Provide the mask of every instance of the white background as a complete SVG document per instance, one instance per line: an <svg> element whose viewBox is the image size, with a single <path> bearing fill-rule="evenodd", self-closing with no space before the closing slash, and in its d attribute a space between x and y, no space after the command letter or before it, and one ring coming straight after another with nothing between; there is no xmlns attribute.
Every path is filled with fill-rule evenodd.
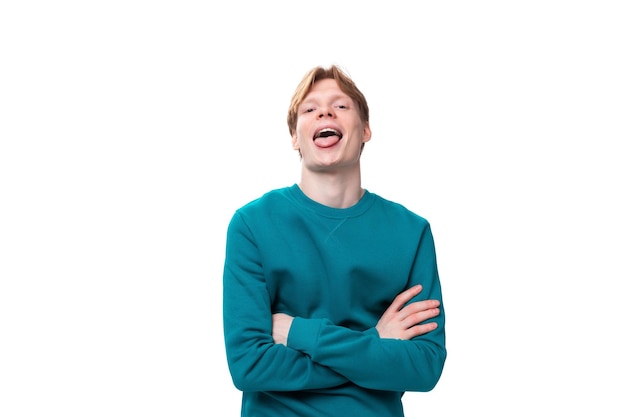
<svg viewBox="0 0 626 417"><path fill-rule="evenodd" d="M226 225L235 209L266 191L298 182L300 160L291 148L285 117L291 94L306 71L316 65L339 64L351 74L370 102L373 137L363 153L364 187L403 204L432 222L446 304L449 357L440 383L432 392L405 394L406 416L505 415L548 415L623 416L625 363L623 282L626 277L624 204L626 116L626 15L619 1L442 1L438 2L360 1L125 1L98 2L64 1L13 1L0 5L0 416L215 416L239 416L240 393L233 387L225 362L221 322L221 284Z"/></svg>

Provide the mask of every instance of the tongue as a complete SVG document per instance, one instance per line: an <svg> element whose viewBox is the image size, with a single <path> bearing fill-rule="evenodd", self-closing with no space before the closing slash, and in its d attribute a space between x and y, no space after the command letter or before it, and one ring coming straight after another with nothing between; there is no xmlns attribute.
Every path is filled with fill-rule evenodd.
<svg viewBox="0 0 626 417"><path fill-rule="evenodd" d="M316 146L324 148L327 148L332 146L336 144L340 139L338 136L334 135L333 136L321 137L317 138L315 141Z"/></svg>

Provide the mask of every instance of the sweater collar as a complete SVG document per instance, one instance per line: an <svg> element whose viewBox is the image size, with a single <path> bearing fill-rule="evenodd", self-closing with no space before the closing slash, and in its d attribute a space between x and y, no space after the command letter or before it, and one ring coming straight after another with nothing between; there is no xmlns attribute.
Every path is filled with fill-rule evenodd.
<svg viewBox="0 0 626 417"><path fill-rule="evenodd" d="M289 188L289 193L299 206L300 205L305 209L326 217L337 218L342 218L355 217L360 215L370 207L374 200L374 194L365 189L362 198L354 205L347 208L336 208L324 205L313 200L304 194L304 193L297 184L295 184Z"/></svg>

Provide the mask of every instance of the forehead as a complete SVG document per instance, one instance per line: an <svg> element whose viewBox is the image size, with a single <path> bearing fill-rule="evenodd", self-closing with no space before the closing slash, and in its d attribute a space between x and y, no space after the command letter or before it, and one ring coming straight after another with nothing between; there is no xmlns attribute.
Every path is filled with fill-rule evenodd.
<svg viewBox="0 0 626 417"><path fill-rule="evenodd" d="M340 89L339 85L335 79L324 79L315 82L305 97L305 100L312 99L329 96L333 98L341 97L345 97L350 98Z"/></svg>

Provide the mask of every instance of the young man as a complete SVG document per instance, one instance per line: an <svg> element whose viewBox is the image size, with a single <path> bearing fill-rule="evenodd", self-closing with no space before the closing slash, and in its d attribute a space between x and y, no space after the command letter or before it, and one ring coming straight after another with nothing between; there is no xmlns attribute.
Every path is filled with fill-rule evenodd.
<svg viewBox="0 0 626 417"><path fill-rule="evenodd" d="M443 305L432 234L428 221L400 205L361 188L360 158L365 143L370 140L369 109L365 99L350 77L338 67L316 67L306 74L294 94L288 113L288 124L293 146L301 157L301 178L298 184L271 191L236 211L228 227L223 284L224 332L228 364L235 386L243 391L241 416L358 417L399 417L404 415L401 399L405 391L430 391L441 377L446 355Z"/></svg>

